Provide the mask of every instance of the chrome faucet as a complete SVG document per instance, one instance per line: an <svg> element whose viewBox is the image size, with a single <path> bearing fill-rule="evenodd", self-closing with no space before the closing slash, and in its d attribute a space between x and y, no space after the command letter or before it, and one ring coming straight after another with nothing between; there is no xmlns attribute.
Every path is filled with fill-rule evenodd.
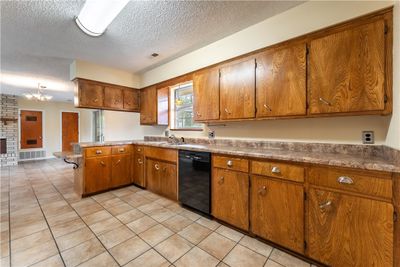
<svg viewBox="0 0 400 267"><path fill-rule="evenodd" d="M178 138L173 134L168 137L171 143L176 145L180 145L180 144L184 143L184 139L182 136L180 139Z"/></svg>

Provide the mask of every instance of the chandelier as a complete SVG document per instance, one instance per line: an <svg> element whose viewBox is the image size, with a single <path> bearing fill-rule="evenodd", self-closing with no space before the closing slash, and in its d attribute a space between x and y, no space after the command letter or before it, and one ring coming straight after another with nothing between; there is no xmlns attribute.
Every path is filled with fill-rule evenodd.
<svg viewBox="0 0 400 267"><path fill-rule="evenodd" d="M38 88L36 93L28 93L24 94L25 97L30 100L43 101L48 101L52 99L52 96L44 94L43 91L45 88L46 90L46 86L42 85L39 82L38 84Z"/></svg>

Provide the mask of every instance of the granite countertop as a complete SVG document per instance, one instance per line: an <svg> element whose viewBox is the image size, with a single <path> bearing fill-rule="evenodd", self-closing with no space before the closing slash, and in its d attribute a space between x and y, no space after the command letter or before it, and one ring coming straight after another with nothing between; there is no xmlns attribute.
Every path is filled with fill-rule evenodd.
<svg viewBox="0 0 400 267"><path fill-rule="evenodd" d="M78 154L73 152L69 152L69 151L67 152L54 152L53 154L56 158L65 159L71 161L73 161L77 159L82 157L82 154Z"/></svg>
<svg viewBox="0 0 400 267"><path fill-rule="evenodd" d="M165 141L126 140L122 141L116 141L100 143L92 143L88 142L76 144L83 148L97 146L122 145L133 144L183 150L200 151L237 156L241 156L264 159L288 161L292 161L302 163L318 164L331 166L355 168L358 169L378 171L393 172L400 173L400 165L393 162L382 157L362 153L356 154L319 152L309 151L295 151L281 148L247 147L241 147L229 145L211 144L191 144L191 143L180 145L172 144ZM74 156L67 156L71 159ZM75 156L77 157L81 155L80 154Z"/></svg>

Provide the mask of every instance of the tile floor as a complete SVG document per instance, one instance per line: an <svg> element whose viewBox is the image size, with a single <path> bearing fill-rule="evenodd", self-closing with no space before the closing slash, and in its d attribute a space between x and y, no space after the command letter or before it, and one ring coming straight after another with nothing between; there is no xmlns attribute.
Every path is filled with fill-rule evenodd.
<svg viewBox="0 0 400 267"><path fill-rule="evenodd" d="M255 267L310 266L310 264L236 231L183 208L176 203L145 190L132 186L81 199L73 191L73 172L72 167L59 160L48 160L20 164L18 167L1 168L1 266L102 266L110 267L115 266L178 266L202 267L211 266L250 266Z"/></svg>

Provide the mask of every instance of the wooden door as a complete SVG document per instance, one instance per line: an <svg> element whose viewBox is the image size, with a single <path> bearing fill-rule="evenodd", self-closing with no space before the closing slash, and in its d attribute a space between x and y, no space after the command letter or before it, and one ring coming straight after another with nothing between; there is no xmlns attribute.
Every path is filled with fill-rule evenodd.
<svg viewBox="0 0 400 267"><path fill-rule="evenodd" d="M133 159L133 167L132 182L142 187L145 187L144 172L144 156L141 154L135 153Z"/></svg>
<svg viewBox="0 0 400 267"><path fill-rule="evenodd" d="M20 124L21 126L21 149L38 148L43 148L43 142L42 115L42 111L37 111L21 110L20 114L21 118Z"/></svg>
<svg viewBox="0 0 400 267"><path fill-rule="evenodd" d="M70 144L79 142L79 113L73 112L62 112L62 151L72 151L74 147Z"/></svg>
<svg viewBox="0 0 400 267"><path fill-rule="evenodd" d="M255 61L253 58L224 67L220 69L220 119L232 119L251 118L255 117Z"/></svg>
<svg viewBox="0 0 400 267"><path fill-rule="evenodd" d="M151 125L153 124L157 124L157 90L155 86L154 86L143 89L141 89L140 102L140 123L143 124Z"/></svg>
<svg viewBox="0 0 400 267"><path fill-rule="evenodd" d="M156 193L160 193L161 192L160 173L160 163L150 159L146 159L145 163L146 165L146 188L151 191Z"/></svg>
<svg viewBox="0 0 400 267"><path fill-rule="evenodd" d="M118 187L118 186L130 184L131 180L131 154L123 154L119 155L113 155L112 158L111 183L111 187Z"/></svg>
<svg viewBox="0 0 400 267"><path fill-rule="evenodd" d="M97 83L86 81L80 81L78 82L79 88L79 106L87 107L102 108L104 104L104 89L102 85Z"/></svg>
<svg viewBox="0 0 400 267"><path fill-rule="evenodd" d="M283 246L297 252L304 253L304 192L303 185L291 183L283 181L275 180L260 176L251 176L251 209L250 214L251 226L251 230L254 234Z"/></svg>
<svg viewBox="0 0 400 267"><path fill-rule="evenodd" d="M212 178L212 215L217 218L243 230L248 230L249 224L248 199L249 193L249 178L247 173L244 173L216 168L214 168Z"/></svg>
<svg viewBox="0 0 400 267"><path fill-rule="evenodd" d="M257 117L270 117L296 115L306 115L306 45L303 43L281 49L275 50L269 50L260 54L256 58L257 63L256 74L256 99Z"/></svg>
<svg viewBox="0 0 400 267"><path fill-rule="evenodd" d="M177 171L176 164L167 163L162 161L161 166L161 174L160 178L161 186L161 191L163 195L173 200L177 200Z"/></svg>
<svg viewBox="0 0 400 267"><path fill-rule="evenodd" d="M134 111L139 111L140 109L140 91L135 89L131 89L125 88L123 91L123 107L125 110Z"/></svg>
<svg viewBox="0 0 400 267"><path fill-rule="evenodd" d="M84 180L85 188L85 194L97 192L109 189L110 185L111 171L111 157L107 156L108 157L99 157L89 158L85 159L85 166L84 170L85 174L84 173L85 181Z"/></svg>
<svg viewBox="0 0 400 267"><path fill-rule="evenodd" d="M310 114L370 111L384 110L385 80L385 24L383 20L374 22L332 34L318 39L312 40L310 44L309 82Z"/></svg>
<svg viewBox="0 0 400 267"><path fill-rule="evenodd" d="M309 242L308 251L309 256L325 264L332 266L393 266L393 208L392 204L380 201L338 193L315 189L311 188L309 192L308 238Z"/></svg>
<svg viewBox="0 0 400 267"><path fill-rule="evenodd" d="M104 89L104 107L114 109L122 110L123 108L123 89L120 87L114 86L116 87L105 86Z"/></svg>
<svg viewBox="0 0 400 267"><path fill-rule="evenodd" d="M160 125L164 125L168 126L169 124L169 87L164 87L166 88L158 89L157 92L157 124Z"/></svg>
<svg viewBox="0 0 400 267"><path fill-rule="evenodd" d="M194 101L193 105L194 109L194 121L200 121L219 120L219 100L219 68L214 68L212 69L208 69L204 71L196 72L193 76L193 87Z"/></svg>

